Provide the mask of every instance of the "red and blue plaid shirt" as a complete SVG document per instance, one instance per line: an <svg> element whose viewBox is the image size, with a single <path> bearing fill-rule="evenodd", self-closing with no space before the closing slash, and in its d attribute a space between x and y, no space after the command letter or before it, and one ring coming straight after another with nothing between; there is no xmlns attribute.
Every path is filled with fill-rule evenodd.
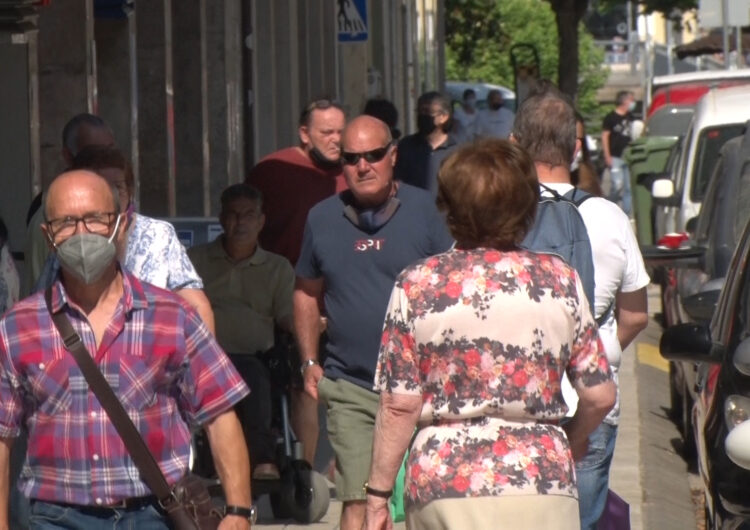
<svg viewBox="0 0 750 530"><path fill-rule="evenodd" d="M28 452L20 483L21 490L30 498L54 502L87 505L107 505L126 499L150 494L119 436L92 392L73 358L65 348L45 305L44 293L40 292L20 302L0 320L0 437L15 437L24 423L29 431ZM203 425L230 408L248 394L248 389L195 311L174 294L140 281L123 271L123 295L97 349L93 331L84 315L67 303L66 293L59 280L53 286L52 307L56 311L62 308L115 392L143 437L171 485L187 472L191 434L189 425Z"/></svg>

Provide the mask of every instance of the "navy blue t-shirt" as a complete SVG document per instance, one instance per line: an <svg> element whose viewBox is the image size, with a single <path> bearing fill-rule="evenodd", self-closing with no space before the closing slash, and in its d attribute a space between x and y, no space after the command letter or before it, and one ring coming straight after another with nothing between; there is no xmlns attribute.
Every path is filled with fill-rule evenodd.
<svg viewBox="0 0 750 530"><path fill-rule="evenodd" d="M372 233L356 227L344 214L346 192L326 199L311 209L306 223L301 254L296 266L296 276L308 279L324 278L324 299L328 322L328 353L324 367L326 377L333 379L341 378L368 389L372 389L386 309L397 275L407 266L418 260L448 250L454 242L429 192L401 183L396 196L400 202L400 206L386 224Z"/></svg>

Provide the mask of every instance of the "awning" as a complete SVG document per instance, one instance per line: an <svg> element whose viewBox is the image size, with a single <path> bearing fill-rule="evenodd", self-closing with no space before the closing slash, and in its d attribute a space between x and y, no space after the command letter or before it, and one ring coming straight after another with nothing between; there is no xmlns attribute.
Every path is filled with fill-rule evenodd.
<svg viewBox="0 0 750 530"><path fill-rule="evenodd" d="M674 52L679 59L687 57L706 55L710 54L723 53L723 37L722 32L715 30L706 36L685 44L674 47ZM743 31L741 45L744 52L750 52L750 36L747 32ZM729 43L729 51L736 51L736 37L730 34Z"/></svg>

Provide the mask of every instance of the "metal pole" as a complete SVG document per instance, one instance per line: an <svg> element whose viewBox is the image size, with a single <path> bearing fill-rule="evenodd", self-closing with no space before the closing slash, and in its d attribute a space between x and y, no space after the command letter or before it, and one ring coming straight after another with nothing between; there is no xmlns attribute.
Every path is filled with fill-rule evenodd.
<svg viewBox="0 0 750 530"><path fill-rule="evenodd" d="M668 17L666 25L667 47L667 73L670 75L674 73L674 57L673 59L674 46L673 23Z"/></svg>
<svg viewBox="0 0 750 530"><path fill-rule="evenodd" d="M729 25L728 21L729 11L729 0L722 0L722 18L723 40L723 47L724 63L725 69L730 69L729 52Z"/></svg>
<svg viewBox="0 0 750 530"><path fill-rule="evenodd" d="M628 54L629 58L631 75L635 73L636 69L636 54L637 38L635 38L632 4L631 0L628 0L626 5L627 13L628 39Z"/></svg>
<svg viewBox="0 0 750 530"><path fill-rule="evenodd" d="M744 57L742 43L742 30L741 26L736 26L736 60L737 68L742 68L744 65Z"/></svg>

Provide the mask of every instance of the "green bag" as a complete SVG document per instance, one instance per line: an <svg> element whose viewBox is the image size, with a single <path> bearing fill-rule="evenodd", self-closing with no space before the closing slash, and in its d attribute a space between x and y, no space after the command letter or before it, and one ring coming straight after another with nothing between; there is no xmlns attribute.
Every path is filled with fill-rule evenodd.
<svg viewBox="0 0 750 530"><path fill-rule="evenodd" d="M391 517L394 522L401 522L405 520L404 494L405 494L404 488L406 471L406 464L409 453L407 450L399 470L396 479L393 489L393 493L389 501Z"/></svg>

